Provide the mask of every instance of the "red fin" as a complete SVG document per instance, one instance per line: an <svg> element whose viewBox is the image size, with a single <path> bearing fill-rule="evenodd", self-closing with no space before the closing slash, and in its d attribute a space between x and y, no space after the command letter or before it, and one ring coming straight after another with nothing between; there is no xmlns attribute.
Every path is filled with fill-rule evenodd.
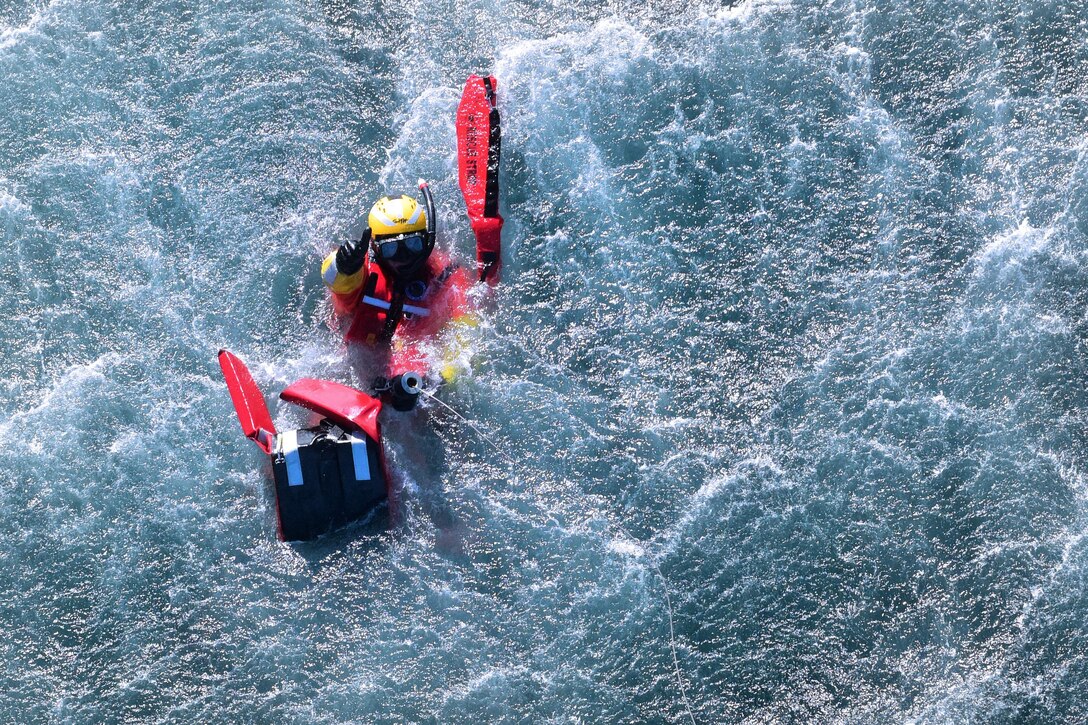
<svg viewBox="0 0 1088 725"><path fill-rule="evenodd" d="M495 106L496 79L492 76L483 77L472 75L467 79L456 117L458 144L459 182L465 201L471 225L477 240L477 260L481 280L488 280L493 284L497 281L501 262L501 231L503 220L499 212L499 169L501 138L499 113Z"/></svg>
<svg viewBox="0 0 1088 725"><path fill-rule="evenodd" d="M329 381L303 378L289 386L280 395L281 399L304 407L328 418L345 429L361 430L376 442L381 443L380 430L377 419L382 406L381 401L353 388Z"/></svg>
<svg viewBox="0 0 1088 725"><path fill-rule="evenodd" d="M234 406L244 433L249 438L253 440L267 453L271 453L275 430L264 398L246 367L238 357L226 350L220 350L218 354L219 362Z"/></svg>

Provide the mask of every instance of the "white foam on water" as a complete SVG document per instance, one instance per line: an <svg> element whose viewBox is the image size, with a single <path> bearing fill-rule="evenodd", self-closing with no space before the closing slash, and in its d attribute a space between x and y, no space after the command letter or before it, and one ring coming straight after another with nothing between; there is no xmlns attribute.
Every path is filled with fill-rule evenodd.
<svg viewBox="0 0 1088 725"><path fill-rule="evenodd" d="M81 400L85 389L107 381L107 371L123 359L119 353L105 353L89 363L71 366L55 380L51 387L40 395L39 403L15 412L4 420L0 420L0 445L7 447L24 438L14 434L14 427L24 425L32 425L43 428L50 427L35 425L41 423L65 420L73 402Z"/></svg>
<svg viewBox="0 0 1088 725"><path fill-rule="evenodd" d="M647 553L641 544L624 536L623 539L610 538L607 545L609 551L624 556L639 558L644 556Z"/></svg>
<svg viewBox="0 0 1088 725"><path fill-rule="evenodd" d="M762 454L740 460L733 464L727 473L710 478L691 496L682 516L670 530L671 547L684 537L685 530L693 523L701 518L707 506L720 495L737 486L743 486L746 479L754 471L766 471L775 478L788 479L789 474L783 469L767 454ZM785 480L781 485L788 486L792 484Z"/></svg>
<svg viewBox="0 0 1088 725"><path fill-rule="evenodd" d="M543 82L554 80L554 71L564 75L573 70L593 69L618 79L624 75L633 60L653 58L657 51L646 35L631 24L615 17L599 21L587 32L559 33L544 39L525 40L503 49L495 65L495 76L505 79L504 84L515 89L534 89L526 74Z"/></svg>
<svg viewBox="0 0 1088 725"><path fill-rule="evenodd" d="M998 265L1004 268L1014 267L1046 249L1055 229L1051 227L1040 229L1035 227L1025 218L1013 229L999 235L983 246L978 255L978 267L980 271L992 265Z"/></svg>
<svg viewBox="0 0 1088 725"><path fill-rule="evenodd" d="M30 212L30 206L11 193L0 188L0 212L10 216L27 216Z"/></svg>
<svg viewBox="0 0 1088 725"><path fill-rule="evenodd" d="M40 34L40 26L54 10L56 6L61 5L64 0L52 0L43 8L36 10L24 24L20 26L4 27L0 28L0 51L7 50Z"/></svg>

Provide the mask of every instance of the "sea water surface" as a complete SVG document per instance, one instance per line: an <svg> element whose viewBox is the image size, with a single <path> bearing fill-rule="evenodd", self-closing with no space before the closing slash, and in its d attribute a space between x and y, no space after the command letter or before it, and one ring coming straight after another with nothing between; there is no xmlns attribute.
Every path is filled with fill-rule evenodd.
<svg viewBox="0 0 1088 725"><path fill-rule="evenodd" d="M1078 723L1088 720L1088 437L1088 7L1083 0L749 0L740 4L411 0L6 0L0 16L0 722L401 723ZM473 372L440 394L498 448L433 403L424 420L391 422L390 454L403 493L398 520L362 523L305 546L279 543L259 452L242 437L214 357L225 346L248 362L284 428L303 420L273 395L302 375L365 385L330 326L319 258L360 228L374 197L432 180L445 244L467 258L472 244L457 186L453 116L465 76L479 70L497 75L504 133L505 278L473 343Z"/></svg>

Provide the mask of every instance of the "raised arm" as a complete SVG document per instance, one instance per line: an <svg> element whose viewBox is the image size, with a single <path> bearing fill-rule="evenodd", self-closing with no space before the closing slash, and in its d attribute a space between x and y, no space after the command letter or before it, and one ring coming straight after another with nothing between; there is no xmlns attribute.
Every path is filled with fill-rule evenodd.
<svg viewBox="0 0 1088 725"><path fill-rule="evenodd" d="M342 315L352 312L358 302L366 276L365 263L372 231L367 227L359 240L346 242L324 259L321 268L322 280L331 292L335 311Z"/></svg>

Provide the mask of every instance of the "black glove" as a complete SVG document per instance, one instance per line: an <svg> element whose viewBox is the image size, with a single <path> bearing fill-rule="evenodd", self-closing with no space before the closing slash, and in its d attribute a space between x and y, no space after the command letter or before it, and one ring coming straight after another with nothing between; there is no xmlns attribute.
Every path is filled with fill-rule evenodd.
<svg viewBox="0 0 1088 725"><path fill-rule="evenodd" d="M351 275L359 271L364 265L371 238L371 230L367 227L359 240L346 242L339 247L336 256L337 271L342 274Z"/></svg>

